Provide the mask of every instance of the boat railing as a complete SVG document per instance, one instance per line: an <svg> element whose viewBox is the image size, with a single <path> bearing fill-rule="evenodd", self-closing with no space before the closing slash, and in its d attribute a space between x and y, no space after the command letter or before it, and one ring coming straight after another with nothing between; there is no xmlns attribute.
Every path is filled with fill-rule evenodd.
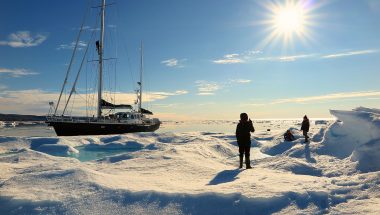
<svg viewBox="0 0 380 215"><path fill-rule="evenodd" d="M47 122L70 122L93 123L117 123L124 124L128 122L124 120L123 120L107 118L107 117L96 118L92 117L82 117L62 116L55 116L49 115L51 116L47 116ZM143 124L155 124L159 123L159 120L155 118L151 119L146 119L142 120ZM127 123L130 124L139 124L142 122L138 121L131 121Z"/></svg>
<svg viewBox="0 0 380 215"><path fill-rule="evenodd" d="M65 116L47 116L47 121L50 122L92 122L97 121L96 118L86 117L87 118L82 117L82 118L77 117Z"/></svg>

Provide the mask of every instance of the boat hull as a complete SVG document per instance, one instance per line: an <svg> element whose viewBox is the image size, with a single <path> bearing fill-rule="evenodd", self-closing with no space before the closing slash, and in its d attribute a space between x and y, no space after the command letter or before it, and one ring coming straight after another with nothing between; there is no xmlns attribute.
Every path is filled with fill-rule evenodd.
<svg viewBox="0 0 380 215"><path fill-rule="evenodd" d="M152 132L156 130L160 127L160 123L150 124L132 124L110 123L102 123L80 122L57 122L47 121L48 125L53 127L58 137L59 136L70 136L93 135L98 135L119 134L139 132Z"/></svg>

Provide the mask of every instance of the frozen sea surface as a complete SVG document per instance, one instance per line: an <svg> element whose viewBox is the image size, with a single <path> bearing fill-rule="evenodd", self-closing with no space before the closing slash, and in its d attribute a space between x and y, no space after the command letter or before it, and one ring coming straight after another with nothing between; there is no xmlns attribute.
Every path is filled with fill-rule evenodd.
<svg viewBox="0 0 380 215"><path fill-rule="evenodd" d="M224 120L204 120L202 121L163 121L159 129L154 133L179 132L215 132L232 133L236 130L236 125L238 121ZM56 136L53 128L43 124L41 125L29 126L5 127L0 127L0 136L19 136L42 137L51 137ZM282 132L285 129L293 127L294 128L300 128L301 119L272 119L270 120L255 120L253 121L255 128L258 132L269 134L278 131ZM316 119L311 122L316 125L317 128L325 126L334 119ZM271 131L267 132L268 128Z"/></svg>
<svg viewBox="0 0 380 215"><path fill-rule="evenodd" d="M271 120L253 121L256 129L252 139L251 157L253 170L238 169L238 151L234 134L236 122L228 121L166 122L158 132L102 136L56 137L48 127L35 128L34 134L26 135L30 130L25 129L17 135L4 134L1 130L0 143L0 214L259 214L380 214L380 140L379 109L358 108L352 111L331 111L340 121L313 120L310 132L311 140L310 144L304 144L298 120ZM291 129L297 139L291 143L283 141L282 135L287 129ZM21 131L17 128L6 132Z"/></svg>

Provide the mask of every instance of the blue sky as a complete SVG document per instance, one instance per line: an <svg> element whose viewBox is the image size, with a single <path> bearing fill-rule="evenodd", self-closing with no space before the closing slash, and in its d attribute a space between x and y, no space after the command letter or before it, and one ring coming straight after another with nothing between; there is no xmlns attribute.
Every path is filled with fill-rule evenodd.
<svg viewBox="0 0 380 215"><path fill-rule="evenodd" d="M118 92L109 98L124 103L133 103L139 64L139 43L144 42L145 72L145 105L163 119L236 119L240 112L246 112L254 118L288 118L301 117L306 114L313 118L330 117L328 109L350 109L360 106L380 108L380 1L374 0L295 1L213 0L176 1L170 0L149 1L145 0L114 0L115 4L107 8L106 58L118 58L107 61L105 82L106 90ZM0 10L0 113L45 114L49 110L48 101L56 102L72 52L72 44L75 40L88 5L97 6L97 1L3 0ZM98 9L89 9L76 61L71 76L75 75L85 48L89 46L88 61L95 58L95 45L89 39L93 33L97 38L98 32L95 19ZM72 113L77 114L76 110L85 111L86 98L84 88L94 88L94 62L86 62L76 92ZM302 20L295 20L301 27L291 32L281 32L278 28L281 11L293 5L302 5Z"/></svg>

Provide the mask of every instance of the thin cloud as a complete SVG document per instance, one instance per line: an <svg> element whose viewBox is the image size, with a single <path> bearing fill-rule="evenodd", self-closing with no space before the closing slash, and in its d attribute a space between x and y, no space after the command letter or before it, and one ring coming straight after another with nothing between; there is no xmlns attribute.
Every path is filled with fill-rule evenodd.
<svg viewBox="0 0 380 215"><path fill-rule="evenodd" d="M6 40L0 41L0 46L9 46L15 48L19 48L32 47L37 46L44 42L47 38L47 35L41 34L32 35L29 31L17 31L19 32L12 33L8 36L8 40Z"/></svg>
<svg viewBox="0 0 380 215"><path fill-rule="evenodd" d="M164 99L170 96L174 96L183 95L188 93L188 91L184 90L177 90L179 91L171 92L147 92L147 95L146 96L151 99L155 100L160 99Z"/></svg>
<svg viewBox="0 0 380 215"><path fill-rule="evenodd" d="M291 62L296 61L300 59L302 59L311 58L317 56L317 54L304 54L300 55L289 55L273 57L264 57L256 58L253 60L264 61L269 61L286 62Z"/></svg>
<svg viewBox="0 0 380 215"><path fill-rule="evenodd" d="M214 95L216 91L217 91L222 88L221 87L217 82L212 82L203 80L199 80L195 82L197 87L198 87L198 95Z"/></svg>
<svg viewBox="0 0 380 215"><path fill-rule="evenodd" d="M352 56L357 55L363 55L376 53L380 50L360 50L358 51L354 51L344 52L335 54L325 55L321 57L323 58L336 58Z"/></svg>
<svg viewBox="0 0 380 215"><path fill-rule="evenodd" d="M224 58L213 60L213 63L218 64L236 64L247 63L257 61L261 61L284 62L294 62L303 59L328 59L344 57L352 56L357 55L362 55L371 54L379 52L379 50L373 49L369 49L367 50L361 50L345 52L332 54L327 54L323 55L318 53L304 54L292 55L272 56L268 56L262 55L263 51L248 51L238 54L240 53L227 54L222 57Z"/></svg>
<svg viewBox="0 0 380 215"><path fill-rule="evenodd" d="M76 42L72 42L69 44L62 44L57 47L57 50L73 50L75 46ZM82 50L83 48L87 46L87 44L83 41L78 41L78 45L77 48L78 50Z"/></svg>
<svg viewBox="0 0 380 215"><path fill-rule="evenodd" d="M380 96L380 91L357 91L359 92L354 92L336 93L317 96L304 97L292 98L277 99L267 103L255 103L245 105L247 106L259 106L272 105L290 103L296 103L300 104L313 103L323 101L333 101L345 99L350 98L356 98L375 97Z"/></svg>
<svg viewBox="0 0 380 215"><path fill-rule="evenodd" d="M171 108L176 107L180 105L179 103L162 104L159 104L155 103L157 104L152 104L152 106L159 108Z"/></svg>
<svg viewBox="0 0 380 215"><path fill-rule="evenodd" d="M90 26L83 26L82 29L84 31L100 31L100 28L94 28ZM82 28L72 28L72 30L79 30ZM111 25L106 26L109 27L113 25Z"/></svg>
<svg viewBox="0 0 380 215"><path fill-rule="evenodd" d="M197 104L198 107L211 106L217 104L214 102L208 102L206 103L201 103Z"/></svg>
<svg viewBox="0 0 380 215"><path fill-rule="evenodd" d="M257 50L250 50L241 53L237 53L227 54L225 55L220 59L213 60L212 62L216 64L236 64L245 63L251 59L255 56L262 53L261 51Z"/></svg>
<svg viewBox="0 0 380 215"><path fill-rule="evenodd" d="M330 94L318 96L304 97L297 98L281 99L277 100L273 102L274 104L287 103L307 103L319 101L328 100L336 100L348 98L368 97L371 96L380 96L380 91L361 91L357 92L351 92Z"/></svg>
<svg viewBox="0 0 380 215"><path fill-rule="evenodd" d="M215 95L216 92L222 89L228 89L228 88L238 84L247 84L251 82L251 80L245 79L231 79L231 80L223 82L208 81L204 80L199 80L195 82L195 83L198 90L197 96L198 95L204 96Z"/></svg>
<svg viewBox="0 0 380 215"><path fill-rule="evenodd" d="M0 68L0 73L2 73L10 75L12 77L16 78L29 75L36 75L40 73L38 73L29 71L29 70L22 68L10 69L4 68Z"/></svg>
<svg viewBox="0 0 380 215"><path fill-rule="evenodd" d="M244 63L244 60L241 58L240 58L239 54L226 54L228 55L224 55L222 59L218 59L213 61L213 63L218 64L233 64Z"/></svg>
<svg viewBox="0 0 380 215"><path fill-rule="evenodd" d="M161 61L161 64L163 64L169 67L183 68L184 67L183 63L188 59L181 59L179 60L175 58L170 58L172 59L169 59Z"/></svg>
<svg viewBox="0 0 380 215"><path fill-rule="evenodd" d="M7 90L0 92L0 112L24 113L39 114L46 114L49 108L48 102L53 101L57 101L59 94L58 92L50 92L38 89L31 89L29 90L21 90L17 91ZM143 93L143 102L151 102L165 99L171 96L177 96L185 94L189 92L183 90L179 90L174 92L149 92ZM97 98L95 93L90 94L78 93L73 95L72 100L76 111L72 112L74 114L85 114L86 106L86 100L83 98ZM116 103L133 104L136 98L136 93L128 93L116 92L114 93L109 93L111 97L115 99ZM63 108L65 101L62 101L59 107L59 111ZM108 102L114 102L112 99Z"/></svg>
<svg viewBox="0 0 380 215"><path fill-rule="evenodd" d="M244 79L233 79L229 81L232 83L245 84L252 82L250 81L252 80Z"/></svg>
<svg viewBox="0 0 380 215"><path fill-rule="evenodd" d="M213 92L200 92L196 95L204 96L215 95L215 93Z"/></svg>

